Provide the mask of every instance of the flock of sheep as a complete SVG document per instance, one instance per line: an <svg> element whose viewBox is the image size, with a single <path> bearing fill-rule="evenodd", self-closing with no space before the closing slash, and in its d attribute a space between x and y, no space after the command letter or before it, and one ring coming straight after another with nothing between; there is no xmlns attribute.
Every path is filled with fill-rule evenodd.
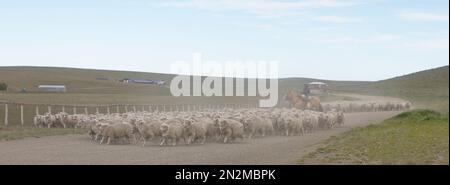
<svg viewBox="0 0 450 185"><path fill-rule="evenodd" d="M88 130L92 140L107 144L116 143L135 143L140 142L144 147L148 141L159 139L159 145L177 145L180 141L184 141L184 144L198 143L203 144L207 141L229 143L240 139L258 137L264 137L268 135L283 135L287 136L302 135L313 132L320 129L331 129L331 128L344 125L344 115L342 111L317 112L305 110L279 108L267 109L252 108L250 109L234 109L210 110L187 112L133 112L123 113L86 115L82 114L70 115L65 113L38 115L34 117L34 125L37 127L45 127L52 128L56 127L73 128L80 128Z"/></svg>
<svg viewBox="0 0 450 185"><path fill-rule="evenodd" d="M357 102L342 102L326 103L322 104L324 110L327 111L335 110L345 112L368 112L389 111L401 111L410 109L412 103L408 102L397 102L381 101L367 102L359 101Z"/></svg>

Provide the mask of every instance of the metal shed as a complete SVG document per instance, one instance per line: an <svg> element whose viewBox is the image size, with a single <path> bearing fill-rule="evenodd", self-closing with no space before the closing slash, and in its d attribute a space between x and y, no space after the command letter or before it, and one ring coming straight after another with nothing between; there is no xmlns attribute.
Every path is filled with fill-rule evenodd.
<svg viewBox="0 0 450 185"><path fill-rule="evenodd" d="M66 86L64 85L39 85L38 88L40 92L66 92Z"/></svg>

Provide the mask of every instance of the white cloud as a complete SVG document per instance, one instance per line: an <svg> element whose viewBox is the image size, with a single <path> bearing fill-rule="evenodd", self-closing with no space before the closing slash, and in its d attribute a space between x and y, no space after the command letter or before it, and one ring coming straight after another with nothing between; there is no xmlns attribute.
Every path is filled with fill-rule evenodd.
<svg viewBox="0 0 450 185"><path fill-rule="evenodd" d="M174 1L165 1L159 4L166 7L189 8L193 8L202 10L213 11L241 11L247 13L256 15L262 17L278 17L295 16L304 15L301 11L308 8L339 7L345 7L359 4L352 0L305 0L287 1L265 0L196 0L188 0L182 1L176 0Z"/></svg>
<svg viewBox="0 0 450 185"><path fill-rule="evenodd" d="M311 42L321 43L332 44L366 44L382 42L384 42L395 41L403 38L399 35L385 34L381 34L377 35L373 35L364 37L357 37L353 36L345 37L347 36L337 37L323 38L307 39Z"/></svg>
<svg viewBox="0 0 450 185"><path fill-rule="evenodd" d="M362 22L362 19L360 18L347 17L337 16L319 16L312 19L320 22L333 23L355 23Z"/></svg>
<svg viewBox="0 0 450 185"><path fill-rule="evenodd" d="M431 50L439 49L443 49L448 51L449 47L449 38L445 38L447 39L438 39L423 41L417 41L404 43L403 46L404 47L418 49L433 49Z"/></svg>
<svg viewBox="0 0 450 185"><path fill-rule="evenodd" d="M416 12L404 12L399 14L399 17L406 20L423 21L449 21L449 16L447 15L436 14L432 13Z"/></svg>

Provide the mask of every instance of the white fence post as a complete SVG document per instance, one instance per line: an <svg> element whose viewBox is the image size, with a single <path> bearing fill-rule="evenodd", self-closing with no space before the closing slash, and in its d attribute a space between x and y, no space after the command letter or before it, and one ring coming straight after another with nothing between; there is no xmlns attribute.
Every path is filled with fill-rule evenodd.
<svg viewBox="0 0 450 185"><path fill-rule="evenodd" d="M110 112L110 108L111 107L107 106L107 113L109 116Z"/></svg>
<svg viewBox="0 0 450 185"><path fill-rule="evenodd" d="M5 118L4 123L7 127L8 123L8 104L5 103Z"/></svg>
<svg viewBox="0 0 450 185"><path fill-rule="evenodd" d="M24 112L23 105L20 105L21 113L21 125L24 126Z"/></svg>
<svg viewBox="0 0 450 185"><path fill-rule="evenodd" d="M48 106L48 113L51 114L52 113L52 109L51 106Z"/></svg>
<svg viewBox="0 0 450 185"><path fill-rule="evenodd" d="M74 106L73 109L73 113L74 115L77 114L76 106Z"/></svg>
<svg viewBox="0 0 450 185"><path fill-rule="evenodd" d="M88 110L86 106L85 109L85 114L88 115Z"/></svg>
<svg viewBox="0 0 450 185"><path fill-rule="evenodd" d="M36 115L39 115L39 106L37 104L36 109Z"/></svg>

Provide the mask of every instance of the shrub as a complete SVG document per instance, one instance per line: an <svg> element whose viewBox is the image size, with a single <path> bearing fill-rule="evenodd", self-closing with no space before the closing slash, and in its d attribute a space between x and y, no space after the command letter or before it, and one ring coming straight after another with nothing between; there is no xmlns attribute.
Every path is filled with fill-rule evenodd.
<svg viewBox="0 0 450 185"><path fill-rule="evenodd" d="M0 83L0 91L6 91L8 86L7 85L6 83Z"/></svg>

